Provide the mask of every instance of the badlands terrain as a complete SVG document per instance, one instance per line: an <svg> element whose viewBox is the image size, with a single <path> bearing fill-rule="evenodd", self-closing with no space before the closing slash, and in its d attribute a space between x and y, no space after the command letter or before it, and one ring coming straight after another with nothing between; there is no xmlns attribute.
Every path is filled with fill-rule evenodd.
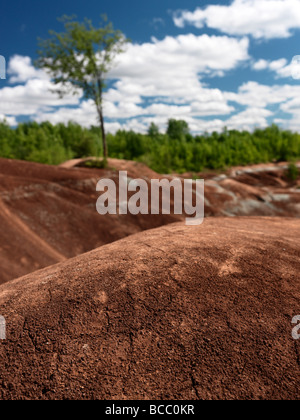
<svg viewBox="0 0 300 420"><path fill-rule="evenodd" d="M300 399L300 344L292 338L292 318L300 313L299 273L300 265L300 179L292 183L286 176L286 164L273 164L234 169L221 173L197 174L205 179L205 222L199 227L186 226L182 216L99 216L95 207L98 196L96 185L100 178L118 179L118 170L128 170L128 177L149 180L162 177L143 165L133 162L110 160L107 170L81 168L82 161L70 161L59 167L0 159L0 313L7 321L7 339L0 342L0 399Z"/></svg>

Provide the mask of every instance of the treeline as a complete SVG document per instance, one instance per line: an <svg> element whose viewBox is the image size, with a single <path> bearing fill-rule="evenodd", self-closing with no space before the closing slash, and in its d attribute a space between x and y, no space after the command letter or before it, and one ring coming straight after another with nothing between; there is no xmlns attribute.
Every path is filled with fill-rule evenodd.
<svg viewBox="0 0 300 420"><path fill-rule="evenodd" d="M42 163L55 165L74 157L89 156L93 156L101 153L98 129L83 129L80 125L72 123L67 125L61 124L53 125L48 122L39 124L35 122L20 123L16 128L11 128L5 123L0 123L0 156L7 158L25 160Z"/></svg>
<svg viewBox="0 0 300 420"><path fill-rule="evenodd" d="M190 134L188 126L184 121L169 120L167 132L162 134L154 124L150 126L147 134L141 134L130 131L119 131L114 135L109 134L107 139L110 157L132 160L137 160L145 163L154 170L161 173L175 172L198 172L204 169L219 169L232 166L243 165L275 161L292 161L300 158L300 134L280 129L275 125L264 129L257 129L253 132L230 130L225 129L222 133L203 134L194 136ZM96 127L86 129L75 123L51 125L48 121L40 124L34 122L21 123L15 128L11 128L5 123L0 123L0 156L6 158L25 160L55 165L69 159L90 156L101 156L102 151L100 130Z"/></svg>

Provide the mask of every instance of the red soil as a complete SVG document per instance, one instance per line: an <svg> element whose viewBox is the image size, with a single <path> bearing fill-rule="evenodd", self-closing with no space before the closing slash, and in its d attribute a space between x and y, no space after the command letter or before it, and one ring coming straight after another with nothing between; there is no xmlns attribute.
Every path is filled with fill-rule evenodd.
<svg viewBox="0 0 300 420"><path fill-rule="evenodd" d="M141 231L183 220L181 216L169 216L163 215L151 216L99 216L96 210L96 201L99 195L96 191L96 184L100 178L112 178L118 183L118 171L126 170L130 178L144 178L148 183L153 179L162 177L141 163L112 159L108 160L110 169L105 170L80 168L75 166L82 164L82 159L67 162L59 167L55 167L28 162L0 159L0 222L2 230L0 237L0 284L7 281L83 253ZM300 181L292 183L287 180L285 166L269 164L246 168L235 168L221 176L212 173L200 175L206 179L205 196L205 216L279 216L300 218Z"/></svg>
<svg viewBox="0 0 300 420"><path fill-rule="evenodd" d="M259 399L299 399L300 380L299 343L291 339L292 317L299 314L300 225L298 219L260 218L210 218L198 227L188 227L180 223L138 234L0 286L0 308L7 321L7 340L0 343L0 399Z"/></svg>
<svg viewBox="0 0 300 420"><path fill-rule="evenodd" d="M71 257L78 255L137 232L181 220L181 217L164 215L151 216L119 216L109 215L105 217L99 215L96 211L96 202L99 195L96 191L96 185L99 179L108 177L118 181L118 173L114 170L98 170L77 168L67 169L32 163L0 159L0 221L2 232L0 239L0 283L4 282ZM128 175L133 178L137 176L137 171L128 169ZM144 167L145 173L152 173L149 169Z"/></svg>

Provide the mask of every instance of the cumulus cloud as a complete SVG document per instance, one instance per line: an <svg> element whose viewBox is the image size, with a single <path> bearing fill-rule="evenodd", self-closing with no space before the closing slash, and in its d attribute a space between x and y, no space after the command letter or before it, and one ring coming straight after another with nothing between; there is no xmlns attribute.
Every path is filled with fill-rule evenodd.
<svg viewBox="0 0 300 420"><path fill-rule="evenodd" d="M258 108L265 108L271 105L284 103L288 100L298 97L300 94L300 86L286 85L263 85L253 81L248 81L250 82L245 83L239 88L237 93L226 92L224 95L227 100L235 102L249 107Z"/></svg>
<svg viewBox="0 0 300 420"><path fill-rule="evenodd" d="M300 131L300 103L299 90L298 92L298 96L296 95L280 105L280 109L285 113L290 115L292 117L288 119L280 123L282 123L288 128L295 131Z"/></svg>
<svg viewBox="0 0 300 420"><path fill-rule="evenodd" d="M256 71L260 71L265 70L271 71L275 73L275 78L292 78L296 80L300 80L300 56L296 56L291 62L284 58L273 61L270 61L262 59L257 61L252 64L252 69Z"/></svg>
<svg viewBox="0 0 300 420"><path fill-rule="evenodd" d="M228 121L228 128L232 123L237 127L246 127L248 121L249 125L263 127L267 125L267 118L273 116L273 121L284 126L284 128L299 131L300 129L300 86L290 85L264 85L251 81L244 84L239 88L237 93L228 92L224 94L227 100L235 102L241 105L246 106L246 110L241 113L233 115ZM280 118L274 115L282 112L288 115L284 118ZM277 106L276 111L272 112L267 108ZM251 120L252 124L250 125Z"/></svg>
<svg viewBox="0 0 300 420"><path fill-rule="evenodd" d="M26 115L24 116L34 115L39 109L48 109L52 107L68 105L75 105L79 103L79 98L73 95L69 95L62 99L59 99L58 95L49 90L55 88L50 81L38 79L27 80L26 85L19 85L12 87L5 87L0 90L0 112L9 115Z"/></svg>
<svg viewBox="0 0 300 420"><path fill-rule="evenodd" d="M269 67L269 61L264 59L261 59L257 61L252 65L253 70L258 71L267 70Z"/></svg>
<svg viewBox="0 0 300 420"><path fill-rule="evenodd" d="M129 45L126 52L118 57L115 67L109 74L110 87L104 96L104 110L107 131L114 133L120 129L146 132L151 122L155 122L163 132L168 118L185 119L194 133L209 131L221 131L224 127L250 130L255 127L265 127L272 116L277 121L281 121L274 110L270 112L269 107L276 105L279 111L289 114L291 127L296 125L296 120L300 115L300 105L297 98L300 97L300 86L282 85L267 86L251 81L243 84L236 92L228 92L211 88L202 81L204 77L220 77L232 70L237 70L243 63L250 63L255 71L267 70L274 72L279 78L288 73L290 64L284 59L270 61L262 59L251 63L248 52L249 46L249 38L233 38L226 36L193 35L189 34L158 40L154 38L149 43ZM86 127L98 124L97 115L93 101L82 100L81 96L68 95L61 100L56 93L51 92L55 87L48 75L41 70L35 69L29 57L15 56L10 59L8 67L9 84L0 90L0 120L6 118L9 124L15 125L17 116L24 115L39 122L48 120L54 124L72 120ZM244 108L236 114L236 107Z"/></svg>
<svg viewBox="0 0 300 420"><path fill-rule="evenodd" d="M300 29L300 0L235 0L229 5L210 5L204 8L197 8L194 12L186 11L180 11L175 13L173 18L175 25L182 28L187 24L200 28L206 27L231 35L243 36L250 35L257 39L287 38L291 36L294 29Z"/></svg>
<svg viewBox="0 0 300 420"><path fill-rule="evenodd" d="M118 80L105 97L109 100L123 101L129 102L130 97L137 104L142 102L141 96L154 99L158 96L168 102L172 103L196 101L211 94L213 101L223 101L220 91L204 89L201 84L201 77L216 71L227 71L236 68L243 62L249 59L248 52L249 42L247 38L239 40L227 37L211 37L207 35L197 36L190 34L180 36L175 38L167 37L161 41L154 39L152 43L130 45L125 53L119 57L116 68L110 72L109 77Z"/></svg>
<svg viewBox="0 0 300 420"><path fill-rule="evenodd" d="M8 67L9 83L12 84L20 83L14 86L6 86L0 90L0 114L4 114L8 116L19 116L17 115L29 116L33 115L42 110L46 111L54 107L69 105L79 105L79 96L67 95L62 99L54 92L57 88L51 81L48 75L41 70L37 70L33 65L30 57L24 57L16 55L12 57L9 61Z"/></svg>
<svg viewBox="0 0 300 420"><path fill-rule="evenodd" d="M268 70L273 71L278 73L287 65L288 61L284 58L280 59L272 61L265 60L263 59L259 60L253 64L252 68L257 71L266 70Z"/></svg>
<svg viewBox="0 0 300 420"><path fill-rule="evenodd" d="M26 56L14 55L9 61L8 68L9 82L13 84L27 82L28 80L35 79L49 80L49 76L46 73L39 69L37 69L32 65L32 61L30 57Z"/></svg>
<svg viewBox="0 0 300 420"><path fill-rule="evenodd" d="M250 131L257 127L262 128L268 126L268 122L267 118L273 116L272 112L266 109L250 107L226 119L217 118L211 119L207 119L195 118L191 115L186 116L184 119L189 125L192 132L197 133L210 132L214 131L221 132L226 127L229 129L246 130ZM140 123L144 124L144 127L148 126L152 122L156 123L163 132L166 128L166 121L160 116L158 116L153 119L147 118L140 119ZM133 125L134 121L132 121Z"/></svg>
<svg viewBox="0 0 300 420"><path fill-rule="evenodd" d="M61 107L54 111L39 109L33 119L39 123L44 121L48 121L53 124L62 123L66 123L70 121L76 122L84 127L89 127L97 123L97 115L96 110L94 104L91 100L83 101L76 107L70 109L69 107Z"/></svg>
<svg viewBox="0 0 300 420"><path fill-rule="evenodd" d="M249 60L248 50L250 41L246 38L236 39L225 36L197 36L190 34L176 37L167 37L160 41L153 38L151 42L142 44L130 44L126 52L118 57L115 68L108 75L112 85L104 97L104 110L108 128L115 129L120 126L145 128L142 118L153 118L160 115L167 119L173 117L181 118L191 116L225 115L230 113L235 109L228 105L223 93L218 89L211 89L202 85L201 77L221 75L236 68L242 63ZM11 117L20 115L29 116L38 121L48 120L52 122L66 122L71 119L86 125L97 124L97 118L92 101L81 101L79 96L68 95L61 100L54 91L55 87L45 72L35 69L29 57L15 56L10 59L8 69L9 83L14 85L0 89L0 112ZM135 119L140 116L139 122L125 121L120 125L120 120Z"/></svg>
<svg viewBox="0 0 300 420"><path fill-rule="evenodd" d="M292 78L295 80L300 80L300 56L295 56L290 63L276 70L277 76L283 78Z"/></svg>
<svg viewBox="0 0 300 420"><path fill-rule="evenodd" d="M218 89L211 89L204 86L201 81L202 76L215 75L218 71L220 76L225 72L236 68L242 63L249 59L248 50L250 41L246 38L236 39L225 36L210 36L206 35L198 36L189 34L176 37L167 37L160 41L153 38L152 42L140 45L136 44L130 45L125 53L119 57L116 68L110 72L109 77L117 81L105 96L105 107L106 115L111 118L118 118L139 116L143 117L139 122L147 123L150 118L164 122L169 118L182 118L221 115L229 114L234 111L234 107L229 106L222 92Z"/></svg>
<svg viewBox="0 0 300 420"><path fill-rule="evenodd" d="M137 44L133 44L129 45L126 53L119 56L117 67L112 71L110 77L123 78L127 77L146 80L149 84L149 78L152 82L156 78L160 79L167 75L169 79L176 78L181 75L182 78L188 75L194 76L199 73L208 74L214 71L227 71L235 68L242 62L249 59L248 50L249 46L249 42L248 38L237 39L224 36L215 36L187 34L176 37L172 37L168 36L160 41L154 38L151 43Z"/></svg>
<svg viewBox="0 0 300 420"><path fill-rule="evenodd" d="M273 115L273 114L270 110L261 108L255 108L251 107L233 116L227 120L226 125L229 129L233 129L246 130L251 131L255 127L263 128L269 126L267 118Z"/></svg>

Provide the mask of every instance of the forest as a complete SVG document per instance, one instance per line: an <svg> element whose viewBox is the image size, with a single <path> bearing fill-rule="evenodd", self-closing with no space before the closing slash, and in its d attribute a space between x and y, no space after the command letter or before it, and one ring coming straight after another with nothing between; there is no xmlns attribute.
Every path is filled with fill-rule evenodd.
<svg viewBox="0 0 300 420"><path fill-rule="evenodd" d="M238 165L245 165L277 161L287 161L292 162L300 158L300 134L281 129L275 125L262 129L256 129L252 132L225 129L220 133L216 132L199 135L192 135L185 121L170 119L168 123L166 132L162 134L153 122L149 128L147 134L141 134L130 131L119 131L115 134L107 134L107 141L110 158L115 158L140 161L159 173L171 173L198 172L208 169L216 170ZM54 165L59 164L69 159L93 156L102 156L102 143L100 127L84 128L73 122L54 125L48 122L39 123L31 122L20 123L17 127L11 127L3 121L0 125L0 157L30 161Z"/></svg>

